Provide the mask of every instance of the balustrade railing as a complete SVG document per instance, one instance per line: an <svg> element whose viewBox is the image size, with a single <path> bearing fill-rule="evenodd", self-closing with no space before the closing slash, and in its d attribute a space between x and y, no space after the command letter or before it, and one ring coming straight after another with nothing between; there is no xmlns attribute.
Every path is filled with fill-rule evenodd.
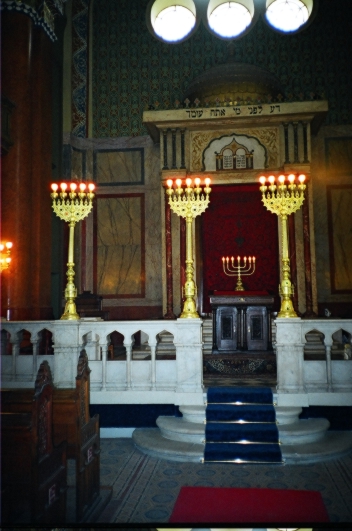
<svg viewBox="0 0 352 531"><path fill-rule="evenodd" d="M352 337L352 319L276 319L276 340L275 345L277 361L277 388L278 394L291 393L305 394L337 393L341 392L350 393L352 398L352 361L351 357ZM318 345L317 352L320 354L315 357L313 353L305 358L304 351L307 344L307 338L310 333L318 337L324 343ZM340 340L335 338L341 336Z"/></svg>
<svg viewBox="0 0 352 531"><path fill-rule="evenodd" d="M104 391L133 392L137 391L152 392L170 392L173 401L175 393L198 393L202 397L202 358L201 319L181 319L172 321L101 321L83 320L70 322L60 321L1 322L2 359L2 386L23 387L31 386L35 378L38 367L43 359L47 359L52 370L54 383L57 387L73 387L77 362L80 351L84 348L88 355L91 372L91 389L92 393ZM38 346L43 329L52 336L54 354L39 354ZM114 358L113 349L109 349L111 342L111 336L115 331L123 337L123 353ZM157 356L158 347L166 333L168 342L162 344L161 354ZM141 392L139 400L148 403L151 398ZM21 353L24 335L26 336L26 353ZM136 349L136 340L141 337L144 344ZM166 353L170 348L170 356Z"/></svg>
<svg viewBox="0 0 352 531"><path fill-rule="evenodd" d="M3 387L32 387L40 362L47 359L51 368L56 387L74 387L76 366L79 353L83 348L87 351L91 373L91 403L172 403L176 404L203 403L202 319L178 319L151 321L53 321L1 322L1 367ZM275 346L277 361L277 392L279 397L300 396L300 405L312 403L312 397L322 404L338 404L338 399L347 405L352 405L352 319L283 319L275 320ZM318 356L314 357L314 348L309 350L309 357L304 354L308 335L312 333L319 343L317 347ZM121 338L121 345L113 352L111 337L114 332ZM137 337L141 337L141 346L136 347ZM167 339L160 348L163 335Z"/></svg>

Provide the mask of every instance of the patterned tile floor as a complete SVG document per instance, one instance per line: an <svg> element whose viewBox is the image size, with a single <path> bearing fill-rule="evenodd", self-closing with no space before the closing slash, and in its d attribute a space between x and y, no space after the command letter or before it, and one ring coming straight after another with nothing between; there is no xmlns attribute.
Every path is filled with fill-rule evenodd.
<svg viewBox="0 0 352 531"><path fill-rule="evenodd" d="M182 486L206 486L311 490L320 491L329 515L331 522L352 523L352 453L343 458L310 465L244 465L181 463L157 459L143 454L135 448L131 439L101 439L101 485L113 486L112 499L101 515L96 523L105 524L137 524L149 525L168 522L181 487Z"/></svg>

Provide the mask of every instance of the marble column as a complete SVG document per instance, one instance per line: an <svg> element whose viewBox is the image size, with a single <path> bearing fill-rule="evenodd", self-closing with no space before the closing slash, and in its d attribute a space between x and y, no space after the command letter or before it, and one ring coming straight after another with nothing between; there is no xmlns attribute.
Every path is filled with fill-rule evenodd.
<svg viewBox="0 0 352 531"><path fill-rule="evenodd" d="M303 222L303 233L304 255L305 284L306 300L306 310L303 316L311 318L316 317L316 313L313 310L313 301L312 278L311 252L310 247L310 237L309 214L309 185L308 183L305 193L305 199L302 206Z"/></svg>
<svg viewBox="0 0 352 531"><path fill-rule="evenodd" d="M180 217L180 281L181 299L180 297L181 303L181 308L183 307L184 297L183 288L185 284L186 280L185 266L186 256L186 221L184 217Z"/></svg>
<svg viewBox="0 0 352 531"><path fill-rule="evenodd" d="M167 306L166 313L164 316L165 319L175 319L176 317L173 311L173 284L172 261L172 245L171 222L171 209L167 198L165 198L165 233L166 255L166 279L167 301Z"/></svg>
<svg viewBox="0 0 352 531"><path fill-rule="evenodd" d="M293 214L288 217L289 246L289 254L290 262L291 280L294 287L294 294L292 298L293 305L297 314L298 311L298 294L297 271L296 249L295 236L295 219Z"/></svg>
<svg viewBox="0 0 352 531"><path fill-rule="evenodd" d="M52 313L50 305L51 261L51 218L49 188L51 176L51 129L52 125L51 112L52 99L51 88L51 41L41 28L35 27L31 18L23 13L4 11L2 15L2 92L15 106L11 118L11 133L14 144L9 151L2 159L2 211L1 216L2 238L13 242L11 270L9 271L7 293L2 293L2 308L10 307L9 318L16 320L51 319Z"/></svg>

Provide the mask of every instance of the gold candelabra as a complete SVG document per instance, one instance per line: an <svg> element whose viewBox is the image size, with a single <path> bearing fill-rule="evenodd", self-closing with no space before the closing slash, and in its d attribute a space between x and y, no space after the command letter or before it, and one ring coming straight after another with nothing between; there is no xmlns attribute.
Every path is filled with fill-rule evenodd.
<svg viewBox="0 0 352 531"><path fill-rule="evenodd" d="M178 215L185 218L186 222L186 279L184 287L184 294L185 300L182 312L180 318L199 318L196 307L195 297L196 293L196 285L194 280L194 276L192 240L192 233L193 219L204 212L208 205L209 201L209 195L211 191L209 178L205 179L204 195L200 183L200 178L195 178L193 187L191 178L186 178L186 186L183 190L181 178L176 180L177 189L173 189L173 182L171 179L167 180L168 189L165 191L169 197L169 204L172 211Z"/></svg>
<svg viewBox="0 0 352 531"><path fill-rule="evenodd" d="M4 270L9 268L11 261L11 257L10 257L12 246L13 248L13 243L11 242L6 242L5 244L1 243L0 246L0 273Z"/></svg>
<svg viewBox="0 0 352 531"><path fill-rule="evenodd" d="M224 272L227 276L237 276L237 283L234 291L244 291L245 289L242 282L241 276L248 276L252 275L255 271L256 257L249 256L247 261L247 257L243 257L243 265L241 265L241 257L237 255L237 265L235 264L235 260L233 256L231 258L231 264L229 264L230 258L228 257L222 257L223 268Z"/></svg>
<svg viewBox="0 0 352 531"><path fill-rule="evenodd" d="M79 184L79 191L77 192L77 184L71 182L69 185L70 193L65 192L69 186L65 183L60 183L61 193L57 192L59 186L55 183L51 185L52 191L51 196L53 202L52 206L55 213L59 218L69 223L69 244L67 269L67 283L65 291L65 296L66 302L64 312L60 319L65 320L78 320L79 318L74 300L77 295L77 289L74 283L74 228L77 222L81 221L89 214L92 209L92 201L94 197L93 191L95 187L94 183L89 183L88 186L84 183Z"/></svg>
<svg viewBox="0 0 352 531"><path fill-rule="evenodd" d="M291 282L290 277L290 267L288 251L287 217L296 211L302 206L304 199L304 191L307 187L304 183L306 176L300 174L298 178L299 184L295 184L295 175L291 174L287 177L289 184L285 184L286 176L281 174L278 178L279 183L276 187L274 175L268 177L269 186L266 185L266 177L262 175L259 179L261 184L260 189L262 193L262 200L266 208L273 213L277 214L281 221L282 245L282 269L281 282L279 286L279 293L282 299L280 311L278 317L292 318L297 316L292 303L292 297L294 293L294 287Z"/></svg>

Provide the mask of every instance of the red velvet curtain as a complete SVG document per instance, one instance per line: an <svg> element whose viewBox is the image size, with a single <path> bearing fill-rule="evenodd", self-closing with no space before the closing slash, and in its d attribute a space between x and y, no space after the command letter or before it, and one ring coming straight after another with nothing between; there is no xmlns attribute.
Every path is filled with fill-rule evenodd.
<svg viewBox="0 0 352 531"><path fill-rule="evenodd" d="M208 313L212 311L209 301L209 295L213 290L226 291L234 291L238 277L229 277L223 272L222 257L256 256L256 272L250 276L243 277L243 284L246 291L266 291L277 294L279 281L278 236L278 217L267 210L262 203L258 184L246 185L213 185L209 205L202 217L203 259L203 312Z"/></svg>

